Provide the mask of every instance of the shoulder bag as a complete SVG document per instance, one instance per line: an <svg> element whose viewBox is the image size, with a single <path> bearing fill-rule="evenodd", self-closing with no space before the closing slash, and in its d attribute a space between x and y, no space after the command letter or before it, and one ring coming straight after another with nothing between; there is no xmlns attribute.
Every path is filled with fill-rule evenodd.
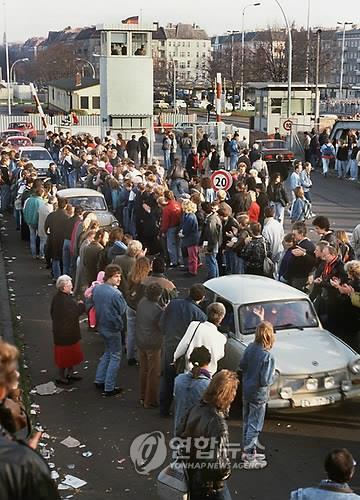
<svg viewBox="0 0 360 500"><path fill-rule="evenodd" d="M264 258L263 267L264 276L271 278L273 278L275 270L275 265L273 261L267 256L267 249L265 239L264 241L264 246L265 254Z"/></svg>
<svg viewBox="0 0 360 500"><path fill-rule="evenodd" d="M199 326L200 326L201 322L199 322L192 335L186 350L184 354L177 359L174 363L176 372L178 374L182 373L185 371L186 361L186 356L189 349L190 345L194 338Z"/></svg>
<svg viewBox="0 0 360 500"><path fill-rule="evenodd" d="M162 470L157 477L157 486L158 498L161 500L189 500L189 484L188 474L184 462L177 459Z"/></svg>

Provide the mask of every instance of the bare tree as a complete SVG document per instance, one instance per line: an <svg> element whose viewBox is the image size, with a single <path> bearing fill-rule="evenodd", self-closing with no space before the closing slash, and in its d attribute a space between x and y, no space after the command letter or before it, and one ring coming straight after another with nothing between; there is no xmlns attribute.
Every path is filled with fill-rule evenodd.
<svg viewBox="0 0 360 500"><path fill-rule="evenodd" d="M74 50L71 45L59 44L52 45L42 51L39 52L37 58L30 63L29 71L32 80L41 83L48 83L49 81L74 77L79 68L74 54Z"/></svg>

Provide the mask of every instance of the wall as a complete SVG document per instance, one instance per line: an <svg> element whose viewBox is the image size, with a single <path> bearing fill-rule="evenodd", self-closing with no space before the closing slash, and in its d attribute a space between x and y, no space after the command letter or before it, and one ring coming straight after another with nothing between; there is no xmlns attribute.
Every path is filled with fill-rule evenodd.
<svg viewBox="0 0 360 500"><path fill-rule="evenodd" d="M100 85L94 85L94 86L75 91L73 93L73 109L78 110L82 110L81 106L81 96L85 96L89 97L89 108L82 111L88 114L100 114L100 109L93 108L92 105L93 97L100 97Z"/></svg>
<svg viewBox="0 0 360 500"><path fill-rule="evenodd" d="M70 96L68 95L68 91L54 87L54 86L49 85L48 89L48 97L49 107L64 111L65 112L69 113L71 108L70 105Z"/></svg>

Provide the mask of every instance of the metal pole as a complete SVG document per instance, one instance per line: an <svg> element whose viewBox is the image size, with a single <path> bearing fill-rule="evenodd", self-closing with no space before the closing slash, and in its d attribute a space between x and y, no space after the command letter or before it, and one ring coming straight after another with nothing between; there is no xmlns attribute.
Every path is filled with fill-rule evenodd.
<svg viewBox="0 0 360 500"><path fill-rule="evenodd" d="M344 61L345 41L345 36L346 24L344 21L343 26L342 46L341 59L341 70L340 75L339 96L340 100L342 98L343 86L343 81L344 65Z"/></svg>
<svg viewBox="0 0 360 500"><path fill-rule="evenodd" d="M309 69L310 49L310 10L311 0L308 0L307 22L307 37L306 54L306 58L305 79L305 83L308 84L309 82Z"/></svg>
<svg viewBox="0 0 360 500"><path fill-rule="evenodd" d="M11 115L11 89L10 72L9 51L7 32L7 18L6 5L6 1L4 0L3 4L4 12L4 37L5 51L6 63L7 85L7 96L8 110L8 114Z"/></svg>
<svg viewBox="0 0 360 500"><path fill-rule="evenodd" d="M216 122L221 122L221 98L222 90L221 73L217 73L216 76Z"/></svg>
<svg viewBox="0 0 360 500"><path fill-rule="evenodd" d="M174 111L176 114L176 74L175 61L173 61L173 103Z"/></svg>
<svg viewBox="0 0 360 500"><path fill-rule="evenodd" d="M242 11L242 29L241 50L241 75L240 96L240 110L244 109L243 108L244 98L244 72L245 50L245 30L244 32L245 26L245 13L246 7L244 7Z"/></svg>
<svg viewBox="0 0 360 500"><path fill-rule="evenodd" d="M319 81L319 77L320 59L321 37L321 29L317 29L317 43L316 60L315 83L315 112L314 116L315 120L314 119L315 123L314 123L316 131L319 131L319 110L320 104Z"/></svg>
<svg viewBox="0 0 360 500"><path fill-rule="evenodd" d="M283 15L287 29L288 35L288 100L287 111L288 119L291 119L291 101L292 81L292 51L293 53L292 44L292 37L291 28L288 19L282 6L279 1L280 0L275 0L281 11Z"/></svg>
<svg viewBox="0 0 360 500"><path fill-rule="evenodd" d="M233 111L235 111L235 92L234 73L234 32L232 32L231 37L231 72L232 92L232 103Z"/></svg>

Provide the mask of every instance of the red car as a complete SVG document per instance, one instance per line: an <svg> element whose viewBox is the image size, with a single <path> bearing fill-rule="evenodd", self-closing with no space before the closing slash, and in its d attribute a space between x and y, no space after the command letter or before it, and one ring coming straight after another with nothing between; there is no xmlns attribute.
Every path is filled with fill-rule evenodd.
<svg viewBox="0 0 360 500"><path fill-rule="evenodd" d="M19 148L32 146L32 142L30 138L25 136L10 136L6 141L6 142L10 147L16 151L20 150L19 149Z"/></svg>
<svg viewBox="0 0 360 500"><path fill-rule="evenodd" d="M286 180L289 174L289 171L292 165L292 161L294 160L294 153L291 151L289 149L286 142L282 140L270 139L264 139L255 141L259 146L259 151L262 155L262 159L267 163L270 177L274 172L279 172L283 180Z"/></svg>
<svg viewBox="0 0 360 500"><path fill-rule="evenodd" d="M26 135L24 131L23 130L13 129L7 129L9 130L5 130L0 133L0 140L3 141L7 141L8 138L14 136L24 136Z"/></svg>
<svg viewBox="0 0 360 500"><path fill-rule="evenodd" d="M33 123L29 122L12 122L8 124L8 129L15 129L23 131L25 135L31 139L31 140L35 140L37 136L37 131Z"/></svg>

